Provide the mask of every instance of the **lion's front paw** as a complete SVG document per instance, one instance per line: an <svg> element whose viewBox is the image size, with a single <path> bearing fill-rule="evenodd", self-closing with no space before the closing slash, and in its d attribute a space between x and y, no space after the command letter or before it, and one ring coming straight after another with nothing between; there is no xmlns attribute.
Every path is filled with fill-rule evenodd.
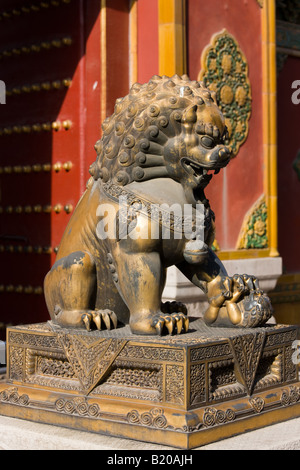
<svg viewBox="0 0 300 470"><path fill-rule="evenodd" d="M187 332L189 327L189 320L184 314L180 312L175 312L177 313L165 314L162 313L155 316L152 323L156 330L157 334L161 336L166 330L170 335L175 334L179 334L183 332Z"/></svg>
<svg viewBox="0 0 300 470"><path fill-rule="evenodd" d="M232 277L226 276L220 276L210 283L208 287L208 296L209 306L204 315L204 319L206 323L212 326L219 326L238 327L243 328L248 327L250 328L260 326L267 322L272 315L273 311L269 297L259 288L259 282L255 276L244 274L242 275L236 274Z"/></svg>
<svg viewBox="0 0 300 470"><path fill-rule="evenodd" d="M90 332L94 324L98 330L107 329L109 330L117 328L117 324L118 322L116 314L111 310L105 309L103 310L96 310L92 311L92 310L85 312L82 316L82 320L87 330Z"/></svg>

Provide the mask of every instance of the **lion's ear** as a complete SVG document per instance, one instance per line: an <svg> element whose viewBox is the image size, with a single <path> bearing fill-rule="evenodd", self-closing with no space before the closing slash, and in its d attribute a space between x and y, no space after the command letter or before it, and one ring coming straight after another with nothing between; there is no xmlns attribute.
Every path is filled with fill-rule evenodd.
<svg viewBox="0 0 300 470"><path fill-rule="evenodd" d="M197 121L197 105L195 105L188 107L184 112L182 118L182 122L185 123L193 123Z"/></svg>

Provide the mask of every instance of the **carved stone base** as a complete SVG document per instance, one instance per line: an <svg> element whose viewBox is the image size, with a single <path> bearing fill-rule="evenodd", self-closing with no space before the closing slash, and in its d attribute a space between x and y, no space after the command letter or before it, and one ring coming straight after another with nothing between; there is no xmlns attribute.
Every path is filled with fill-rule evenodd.
<svg viewBox="0 0 300 470"><path fill-rule="evenodd" d="M146 337L132 335L128 327L121 327L114 331L90 332L63 329L54 325L50 322L9 328L7 335L7 376L5 381L0 383L0 414L115 436L162 444L185 449L194 448L227 437L295 417L300 415L300 386L297 367L292 361L293 347L297 332L296 327L278 325L252 329L208 328L200 318L190 321L190 333L178 336Z"/></svg>

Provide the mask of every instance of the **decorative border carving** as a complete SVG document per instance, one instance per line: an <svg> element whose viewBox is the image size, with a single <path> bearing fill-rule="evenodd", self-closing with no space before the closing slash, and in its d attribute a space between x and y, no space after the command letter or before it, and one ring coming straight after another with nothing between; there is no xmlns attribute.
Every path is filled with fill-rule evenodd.
<svg viewBox="0 0 300 470"><path fill-rule="evenodd" d="M167 348L160 347L154 346L143 346L127 344L120 353L119 358L141 359L151 361L161 361L184 362L184 353L183 349Z"/></svg>
<svg viewBox="0 0 300 470"><path fill-rule="evenodd" d="M145 412L141 414L136 410L133 410L127 414L127 421L132 424L138 424L142 425L161 429L166 428L168 424L163 410L158 408L152 408L149 412Z"/></svg>
<svg viewBox="0 0 300 470"><path fill-rule="evenodd" d="M74 370L76 376L79 380L83 388L88 395L98 384L111 367L115 359L116 359L127 342L127 340L117 339L96 338L82 334L71 334L60 332L57 335L63 349Z"/></svg>
<svg viewBox="0 0 300 470"><path fill-rule="evenodd" d="M281 397L281 403L283 406L287 406L292 405L300 401L300 387L293 386L289 386L287 390L283 390Z"/></svg>
<svg viewBox="0 0 300 470"><path fill-rule="evenodd" d="M175 365L166 365L166 401L173 403L184 404L184 399L185 393L184 386L185 382L184 377L184 370L183 366Z"/></svg>
<svg viewBox="0 0 300 470"><path fill-rule="evenodd" d="M199 364L191 365L190 376L190 404L195 405L206 401L206 385L205 381L206 377L205 376L206 372L204 362Z"/></svg>
<svg viewBox="0 0 300 470"><path fill-rule="evenodd" d="M251 208L246 215L244 219L238 240L236 247L238 249L262 249L268 247L267 221L268 215L268 211L266 203L266 199L263 194L258 200Z"/></svg>
<svg viewBox="0 0 300 470"><path fill-rule="evenodd" d="M190 356L191 362L195 362L206 359L210 359L214 357L225 356L232 356L230 347L228 342L225 343L206 346L203 346L196 348L191 349Z"/></svg>
<svg viewBox="0 0 300 470"><path fill-rule="evenodd" d="M229 408L224 411L224 410L214 408L210 407L211 408L206 408L203 417L203 424L204 426L209 427L213 426L217 424L224 424L231 421L235 420L236 416L235 411Z"/></svg>
<svg viewBox="0 0 300 470"><path fill-rule="evenodd" d="M257 397L249 399L249 403L254 410L255 412L259 413L262 411L263 411L265 403L263 399L260 397Z"/></svg>
<svg viewBox="0 0 300 470"><path fill-rule="evenodd" d="M24 382L27 383L37 384L41 386L54 387L65 390L81 391L81 387L80 383L76 376L72 366L63 352L45 351L40 351L29 349L25 349L25 373Z"/></svg>
<svg viewBox="0 0 300 470"><path fill-rule="evenodd" d="M269 388L267 387L275 386L283 382L284 378L283 348L280 349L267 351L262 354L257 370L253 389L255 392L259 390ZM264 370L260 375L261 368L268 370Z"/></svg>
<svg viewBox="0 0 300 470"><path fill-rule="evenodd" d="M12 404L16 404L24 406L28 405L30 401L29 396L26 394L19 395L17 387L11 387L7 389L0 392L0 402L7 402Z"/></svg>
<svg viewBox="0 0 300 470"><path fill-rule="evenodd" d="M100 417L100 408L98 404L89 404L85 398L81 397L77 397L71 400L66 400L62 398L57 399L55 403L55 408L57 411L69 414L81 416L86 416L92 418L96 418Z"/></svg>
<svg viewBox="0 0 300 470"><path fill-rule="evenodd" d="M255 333L238 336L230 338L230 343L233 353L237 370L242 383L245 387L249 395L253 392L252 391L256 375L257 368L261 357L265 340L265 333L261 331Z"/></svg>
<svg viewBox="0 0 300 470"><path fill-rule="evenodd" d="M232 398L236 396L241 395L246 393L245 387L238 382L235 372L233 358L228 360L216 361L208 363L209 385L209 400L211 401L222 400L226 398Z"/></svg>
<svg viewBox="0 0 300 470"><path fill-rule="evenodd" d="M107 378L105 382L98 386L92 391L92 395L102 395L117 396L125 398L130 398L140 400L148 400L156 402L162 402L163 396L163 366L158 364L151 364L140 361L129 361L117 359L114 363L111 374Z"/></svg>

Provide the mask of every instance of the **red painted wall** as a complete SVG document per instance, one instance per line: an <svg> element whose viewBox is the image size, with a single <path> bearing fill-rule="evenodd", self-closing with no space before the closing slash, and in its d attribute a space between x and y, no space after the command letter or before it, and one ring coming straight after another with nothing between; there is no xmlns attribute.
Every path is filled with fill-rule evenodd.
<svg viewBox="0 0 300 470"><path fill-rule="evenodd" d="M109 0L107 4L106 40L107 48L106 66L107 86L106 104L107 116L111 115L114 111L115 100L128 94L129 90L129 0Z"/></svg>
<svg viewBox="0 0 300 470"><path fill-rule="evenodd" d="M157 0L138 0L137 4L138 18L138 29L137 33L138 49L138 83L146 83L153 75L158 74L158 4Z"/></svg>
<svg viewBox="0 0 300 470"><path fill-rule="evenodd" d="M246 142L241 146L238 154L230 163L227 168L214 177L206 192L216 216L216 238L222 250L234 249L236 244L245 214L263 193L263 156L262 133L262 75L261 42L261 10L257 2L250 0L234 0L226 1L212 0L208 2L195 0L187 0L188 59L188 73L191 79L197 79L201 66L201 55L203 50L210 42L212 36L225 28L237 41L248 62L249 70L249 77L252 89L252 113L249 123L249 133Z"/></svg>

